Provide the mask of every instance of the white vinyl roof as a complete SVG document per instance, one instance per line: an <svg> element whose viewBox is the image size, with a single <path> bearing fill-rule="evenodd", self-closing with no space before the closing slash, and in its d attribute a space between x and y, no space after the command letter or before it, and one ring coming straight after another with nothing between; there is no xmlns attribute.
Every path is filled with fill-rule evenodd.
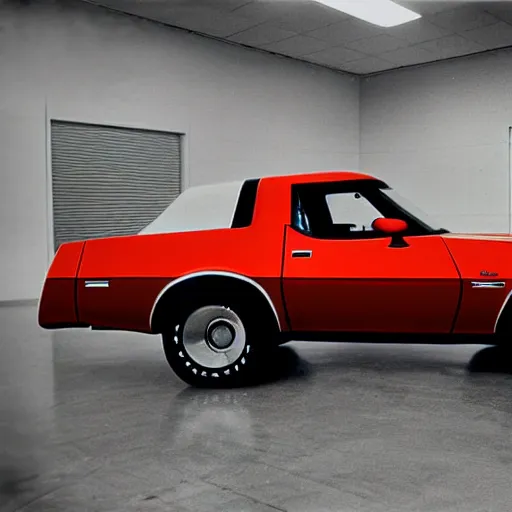
<svg viewBox="0 0 512 512"><path fill-rule="evenodd" d="M244 181L235 181L210 185L191 187L178 196L170 206L165 210L151 223L138 234L151 234L208 230L230 228L237 204L240 191Z"/></svg>

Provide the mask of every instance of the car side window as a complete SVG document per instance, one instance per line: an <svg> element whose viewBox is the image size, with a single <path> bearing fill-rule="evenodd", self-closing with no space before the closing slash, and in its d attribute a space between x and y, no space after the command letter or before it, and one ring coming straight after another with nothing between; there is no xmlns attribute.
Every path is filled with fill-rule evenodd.
<svg viewBox="0 0 512 512"><path fill-rule="evenodd" d="M383 215L367 200L367 199L357 192L327 194L325 197L333 226L343 227L351 233L373 231L372 226L373 221Z"/></svg>
<svg viewBox="0 0 512 512"><path fill-rule="evenodd" d="M372 229L372 224L375 219L384 216L371 201L361 186L361 193L356 183L328 183L302 184L292 186L292 226L298 231L308 236L326 239L357 239L382 238L386 235Z"/></svg>
<svg viewBox="0 0 512 512"><path fill-rule="evenodd" d="M292 184L291 225L295 230L313 238L349 240L384 238L389 237L382 232L372 229L372 222L378 218L400 219L406 222L408 227L403 233L404 236L422 236L434 233L432 229L422 224L413 216L407 212L382 191L388 189L387 185L379 180L368 180L362 179L341 181Z"/></svg>

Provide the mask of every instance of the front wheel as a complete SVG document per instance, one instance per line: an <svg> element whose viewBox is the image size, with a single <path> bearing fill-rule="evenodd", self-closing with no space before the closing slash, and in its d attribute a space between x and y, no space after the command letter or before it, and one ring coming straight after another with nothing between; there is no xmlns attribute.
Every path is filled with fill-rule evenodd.
<svg viewBox="0 0 512 512"><path fill-rule="evenodd" d="M190 385L198 387L234 387L254 381L258 376L260 357L266 342L261 320L256 318L247 308L236 306L225 301L218 304L214 301L201 304L196 304L184 308L168 332L163 333L163 346L167 361L177 376Z"/></svg>

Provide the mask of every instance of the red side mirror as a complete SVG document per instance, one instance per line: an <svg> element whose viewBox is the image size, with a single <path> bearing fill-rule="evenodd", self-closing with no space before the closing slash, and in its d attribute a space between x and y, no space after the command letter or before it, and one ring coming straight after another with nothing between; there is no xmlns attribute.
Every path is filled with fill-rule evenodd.
<svg viewBox="0 0 512 512"><path fill-rule="evenodd" d="M372 229L379 231L383 233L391 235L395 234L400 233L407 230L408 224L404 221L400 219L384 218L376 218L372 223Z"/></svg>

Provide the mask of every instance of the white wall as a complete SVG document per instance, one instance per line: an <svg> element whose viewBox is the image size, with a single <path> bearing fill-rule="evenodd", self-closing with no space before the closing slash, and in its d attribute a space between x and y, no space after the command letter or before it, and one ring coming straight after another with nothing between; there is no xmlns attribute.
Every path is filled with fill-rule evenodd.
<svg viewBox="0 0 512 512"><path fill-rule="evenodd" d="M361 80L361 167L380 176L401 190L425 210L434 213L449 230L469 232L509 232L509 128L512 124L512 50L502 51L382 74Z"/></svg>
<svg viewBox="0 0 512 512"><path fill-rule="evenodd" d="M70 0L33 2L31 6L22 6L20 0L0 0L0 301L37 298L48 264L48 203L47 198L48 118L186 132L186 182L191 185L258 175L345 168L352 169L359 167L359 81L349 76L281 58L235 47Z"/></svg>

